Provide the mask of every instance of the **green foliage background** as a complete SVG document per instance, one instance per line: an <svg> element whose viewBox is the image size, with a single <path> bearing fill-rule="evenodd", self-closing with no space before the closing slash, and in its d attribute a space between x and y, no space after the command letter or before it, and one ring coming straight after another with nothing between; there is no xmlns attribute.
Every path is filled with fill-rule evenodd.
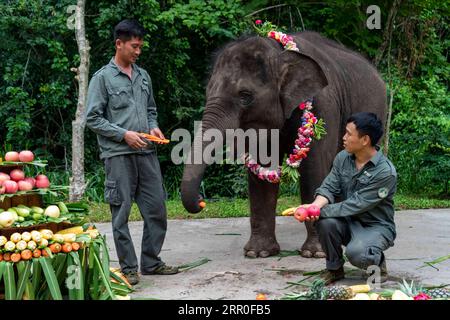
<svg viewBox="0 0 450 320"><path fill-rule="evenodd" d="M148 31L144 52L138 63L150 72L152 79L159 112L159 124L168 137L177 128L193 129L193 120L200 120L203 109L205 88L214 51L243 34L252 32L252 22L256 19L268 20L288 31L314 30L357 51L373 62L386 42L384 32L393 1L278 1L256 0L251 1L149 0L88 0L86 10L86 31L91 47L90 75L110 60L114 53L112 30L115 24L125 18L137 18ZM53 181L67 184L70 174L71 148L71 122L74 118L77 98L77 84L70 69L78 65L79 59L74 32L67 27L68 6L76 4L76 0L11 0L0 4L0 60L0 154L10 150L32 149L38 157L49 159ZM378 67L393 94L393 111L390 137L389 154L399 173L399 188L402 193L449 196L450 176L450 97L448 93L449 65L447 60L449 45L448 2L411 0L400 2L389 44L383 52ZM246 195L246 178L241 166L210 166L202 186L206 196L242 197ZM87 196L92 200L102 201L103 176L97 173L102 169L94 134L86 129L86 169L89 185ZM171 197L177 197L182 168L170 162L170 147L164 146L159 151L166 187ZM368 30L366 8L374 3L381 8L382 30ZM281 187L282 194L298 193L298 187L288 179Z"/></svg>

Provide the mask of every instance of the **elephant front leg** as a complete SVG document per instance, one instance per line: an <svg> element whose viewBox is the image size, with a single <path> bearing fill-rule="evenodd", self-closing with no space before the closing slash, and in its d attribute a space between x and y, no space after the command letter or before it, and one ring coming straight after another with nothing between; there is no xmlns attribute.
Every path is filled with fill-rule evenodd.
<svg viewBox="0 0 450 320"><path fill-rule="evenodd" d="M253 258L260 257L266 257L278 254L280 251L280 247L276 239L275 232L275 222L277 198L279 188L279 184L271 183L261 180L253 174L249 172L249 194L251 214L250 220L251 228L251 236L244 248L244 252L245 256Z"/></svg>

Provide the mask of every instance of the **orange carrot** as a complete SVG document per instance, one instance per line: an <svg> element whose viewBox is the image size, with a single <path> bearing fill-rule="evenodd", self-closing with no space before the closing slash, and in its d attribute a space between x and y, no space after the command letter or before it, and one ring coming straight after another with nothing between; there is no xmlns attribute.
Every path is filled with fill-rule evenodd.
<svg viewBox="0 0 450 320"><path fill-rule="evenodd" d="M59 253L61 250L61 245L58 243L54 243L49 246L49 247L52 253Z"/></svg>
<svg viewBox="0 0 450 320"><path fill-rule="evenodd" d="M21 259L24 260L30 260L32 257L32 251L28 249L26 249L21 252Z"/></svg>
<svg viewBox="0 0 450 320"><path fill-rule="evenodd" d="M62 246L62 252L67 253L72 251L72 245L69 243L64 243Z"/></svg>
<svg viewBox="0 0 450 320"><path fill-rule="evenodd" d="M3 255L4 254L0 253L0 263L3 259Z"/></svg>
<svg viewBox="0 0 450 320"><path fill-rule="evenodd" d="M166 139L161 139L153 135L148 134L144 133L140 133L142 136L151 141L160 143L165 144L166 144L170 142L170 140Z"/></svg>
<svg viewBox="0 0 450 320"><path fill-rule="evenodd" d="M11 261L14 262L19 262L21 259L21 254L19 253L15 253L11 254Z"/></svg>
<svg viewBox="0 0 450 320"><path fill-rule="evenodd" d="M11 259L11 253L4 253L3 257L4 261L10 261Z"/></svg>
<svg viewBox="0 0 450 320"><path fill-rule="evenodd" d="M70 245L72 245L72 250L74 251L78 251L80 248L80 244L76 242L74 242Z"/></svg>
<svg viewBox="0 0 450 320"><path fill-rule="evenodd" d="M48 251L46 249L48 248L43 248L41 251L43 257L48 257L49 255Z"/></svg>
<svg viewBox="0 0 450 320"><path fill-rule="evenodd" d="M39 258L41 255L41 250L39 249L35 249L33 252L33 257L35 258Z"/></svg>

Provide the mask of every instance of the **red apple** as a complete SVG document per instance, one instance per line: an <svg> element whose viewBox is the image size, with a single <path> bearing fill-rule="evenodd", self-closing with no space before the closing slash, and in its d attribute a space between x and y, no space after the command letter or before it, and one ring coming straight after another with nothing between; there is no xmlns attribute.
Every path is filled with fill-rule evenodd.
<svg viewBox="0 0 450 320"><path fill-rule="evenodd" d="M308 215L313 217L317 217L320 216L320 208L316 205L310 205L307 210L308 211Z"/></svg>
<svg viewBox="0 0 450 320"><path fill-rule="evenodd" d="M31 184L34 189L36 182L37 181L33 178L31 177L27 177L23 179L23 181L27 181L27 182L31 183Z"/></svg>
<svg viewBox="0 0 450 320"><path fill-rule="evenodd" d="M29 191L33 189L33 187L31 183L27 181L26 181L23 180L18 182L18 187L20 191Z"/></svg>
<svg viewBox="0 0 450 320"><path fill-rule="evenodd" d="M18 162L19 160L19 153L15 151L10 151L5 154L5 161Z"/></svg>
<svg viewBox="0 0 450 320"><path fill-rule="evenodd" d="M0 183L7 180L11 180L10 176L8 174L1 172L0 173Z"/></svg>
<svg viewBox="0 0 450 320"><path fill-rule="evenodd" d="M11 181L12 180L17 182L24 179L25 178L25 174L22 170L18 169L15 169L10 172Z"/></svg>
<svg viewBox="0 0 450 320"><path fill-rule="evenodd" d="M18 190L18 185L15 181L9 180L3 182L3 185L5 188L6 193L11 193L9 194L16 193Z"/></svg>
<svg viewBox="0 0 450 320"><path fill-rule="evenodd" d="M46 175L40 174L35 177L36 181L41 179L45 179L48 180L48 177Z"/></svg>
<svg viewBox="0 0 450 320"><path fill-rule="evenodd" d="M305 221L308 216L308 212L306 208L302 207L298 207L300 208L297 208L294 214L294 216L298 221L303 222Z"/></svg>
<svg viewBox="0 0 450 320"><path fill-rule="evenodd" d="M34 160L34 156L33 152L32 152L28 150L24 150L19 153L19 160L22 162L32 162Z"/></svg>
<svg viewBox="0 0 450 320"><path fill-rule="evenodd" d="M38 188L49 188L50 184L49 180L47 179L49 178L43 178L39 179L36 179L36 184L34 185Z"/></svg>

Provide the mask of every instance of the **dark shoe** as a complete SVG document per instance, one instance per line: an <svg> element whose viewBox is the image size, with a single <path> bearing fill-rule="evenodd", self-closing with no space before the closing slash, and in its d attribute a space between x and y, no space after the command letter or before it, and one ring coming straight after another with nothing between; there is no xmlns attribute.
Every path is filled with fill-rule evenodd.
<svg viewBox="0 0 450 320"><path fill-rule="evenodd" d="M127 273L124 273L125 278L126 278L130 285L137 285L135 284L139 283L139 277L137 272L131 272Z"/></svg>
<svg viewBox="0 0 450 320"><path fill-rule="evenodd" d="M164 264L158 267L154 270L150 272L140 272L144 275L168 275L177 274L179 271L178 267L174 266L169 266Z"/></svg>
<svg viewBox="0 0 450 320"><path fill-rule="evenodd" d="M327 270L323 273L320 276L320 277L325 283L325 285L328 285L332 283L342 279L345 277L345 273L343 267L340 268L336 270Z"/></svg>

